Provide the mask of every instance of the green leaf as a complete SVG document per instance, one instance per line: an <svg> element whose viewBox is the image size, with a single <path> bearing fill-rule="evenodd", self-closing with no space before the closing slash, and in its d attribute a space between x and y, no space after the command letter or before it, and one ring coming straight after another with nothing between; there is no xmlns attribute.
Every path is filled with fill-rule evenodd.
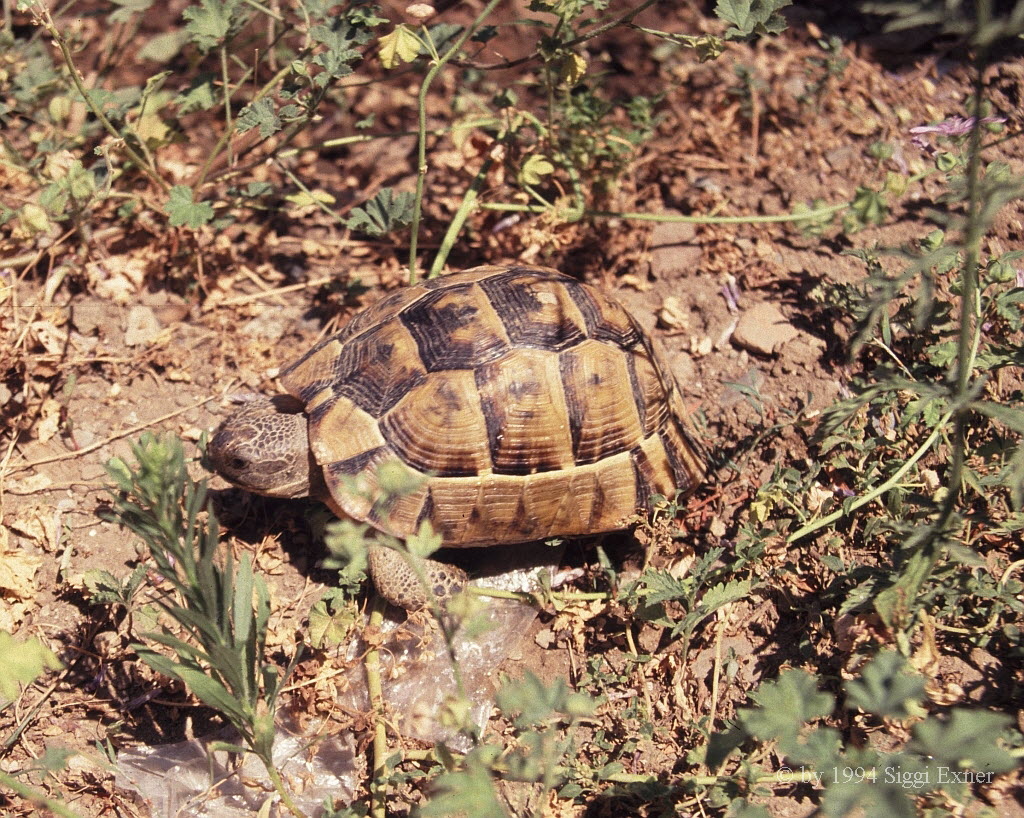
<svg viewBox="0 0 1024 818"><path fill-rule="evenodd" d="M763 683L759 689L750 695L759 707L742 709L738 713L740 722L749 733L762 740L785 739L793 740L806 722L823 717L831 713L834 703L833 696L817 690L817 678L802 670L790 669L781 674L776 682Z"/></svg>
<svg viewBox="0 0 1024 818"><path fill-rule="evenodd" d="M975 401L970 404L971 409L981 413L998 422L1017 433L1024 434L1024 410L1007 405L988 401Z"/></svg>
<svg viewBox="0 0 1024 818"><path fill-rule="evenodd" d="M330 80L346 76L352 73L352 64L361 59L362 55L359 51L352 48L354 32L350 26L343 26L337 31L323 25L317 25L310 30L311 37L327 48L313 58L313 64L325 69L315 77L314 82L320 88L326 87Z"/></svg>
<svg viewBox="0 0 1024 818"><path fill-rule="evenodd" d="M520 178L523 183L533 186L538 184L542 181L544 177L548 176L554 172L555 168L553 164L546 156L539 154L533 154L524 163L520 172Z"/></svg>
<svg viewBox="0 0 1024 818"><path fill-rule="evenodd" d="M442 536L434 531L433 527L428 520L424 520L416 533L406 539L406 546L410 553L425 559L442 547Z"/></svg>
<svg viewBox="0 0 1024 818"><path fill-rule="evenodd" d="M727 604L747 597L751 589L751 582L748 578L743 580L734 580L709 588L700 599L699 608L706 614L712 613Z"/></svg>
<svg viewBox="0 0 1024 818"><path fill-rule="evenodd" d="M174 100L174 104L178 106L178 113L182 115L199 110L208 110L216 104L213 81L213 75L206 73L198 75L193 81L188 89L179 94Z"/></svg>
<svg viewBox="0 0 1024 818"><path fill-rule="evenodd" d="M472 764L464 771L446 773L438 777L433 783L430 801L421 808L420 813L425 818L446 818L453 815L460 815L469 818L506 818L509 814L498 798L490 774L486 768L479 764Z"/></svg>
<svg viewBox="0 0 1024 818"><path fill-rule="evenodd" d="M640 578L642 585L638 590L638 594L643 600L646 605L655 605L662 602L671 601L687 601L693 592L693 581L688 582L678 580L666 571L662 571L655 569L648 569Z"/></svg>
<svg viewBox="0 0 1024 818"><path fill-rule="evenodd" d="M186 8L181 14L187 22L186 29L191 39L201 51L208 52L219 44L221 40L227 36L233 25L233 12L237 4L237 0L200 0L199 5Z"/></svg>
<svg viewBox="0 0 1024 818"><path fill-rule="evenodd" d="M148 10L153 4L154 0L112 0L114 6L118 7L108 18L110 23L129 23L135 15L140 14Z"/></svg>
<svg viewBox="0 0 1024 818"><path fill-rule="evenodd" d="M274 103L271 99L265 98L245 106L240 112L236 121L236 128L238 132L244 132L253 128L258 127L261 138L267 138L282 128L281 120L275 109Z"/></svg>
<svg viewBox="0 0 1024 818"><path fill-rule="evenodd" d="M36 639L29 639L20 643L8 632L0 630L0 667L4 668L0 676L0 700L13 701L19 694L19 685L29 685L47 670L56 670L62 667L61 662L48 648Z"/></svg>
<svg viewBox="0 0 1024 818"><path fill-rule="evenodd" d="M353 607L347 603L344 595L335 589L330 589L312 607L308 616L309 626L308 640L315 649L323 649L343 644L356 625L356 617Z"/></svg>
<svg viewBox="0 0 1024 818"><path fill-rule="evenodd" d="M137 55L139 59L148 60L160 63L167 63L174 58L189 39L189 32L179 29L156 35L145 44L139 51Z"/></svg>
<svg viewBox="0 0 1024 818"><path fill-rule="evenodd" d="M464 27L458 24L444 23L438 23L429 27L427 34L435 52L440 54L445 52L462 32ZM425 49L421 48L421 53L426 54L430 53Z"/></svg>
<svg viewBox="0 0 1024 818"><path fill-rule="evenodd" d="M717 17L733 25L725 33L726 40L743 40L770 34L778 34L786 29L786 21L778 11L791 4L791 0L718 0L714 10Z"/></svg>
<svg viewBox="0 0 1024 818"><path fill-rule="evenodd" d="M864 669L860 680L850 680L845 684L849 705L878 716L888 716L901 719L920 714L920 703L926 684L924 678L906 673L906 662L900 654L894 651L885 651L874 657Z"/></svg>
<svg viewBox="0 0 1024 818"><path fill-rule="evenodd" d="M170 225L174 227L185 226L195 229L207 223L213 218L214 212L212 205L207 202L194 202L193 193L189 187L182 185L176 185L171 189L165 209L169 216Z"/></svg>
<svg viewBox="0 0 1024 818"><path fill-rule="evenodd" d="M421 43L418 37L405 25L401 24L390 33L379 38L379 53L381 62L385 68L390 70L400 63L408 63L414 61L419 55Z"/></svg>
<svg viewBox="0 0 1024 818"><path fill-rule="evenodd" d="M404 227L411 223L415 196L409 192L401 192L397 193L390 188L384 188L371 200L362 207L353 208L351 215L346 221L346 226L355 231L362 232L372 236L382 236L400 227Z"/></svg>
<svg viewBox="0 0 1024 818"><path fill-rule="evenodd" d="M944 721L934 717L915 725L911 746L917 751L952 770L968 769L997 774L1016 769L1018 764L1015 758L1006 750L996 743L1001 732L1012 724L1010 717L1004 714L986 711L958 708L953 710L949 719Z"/></svg>

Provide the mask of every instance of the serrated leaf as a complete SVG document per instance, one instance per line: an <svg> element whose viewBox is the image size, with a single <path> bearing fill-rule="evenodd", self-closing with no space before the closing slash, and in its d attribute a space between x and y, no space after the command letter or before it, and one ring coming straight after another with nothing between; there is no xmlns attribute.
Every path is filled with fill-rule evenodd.
<svg viewBox="0 0 1024 818"><path fill-rule="evenodd" d="M424 520L416 533L406 539L406 546L410 553L423 558L428 557L442 547L442 538L440 534L434 531L433 527L428 520Z"/></svg>
<svg viewBox="0 0 1024 818"><path fill-rule="evenodd" d="M547 176L554 172L555 167L551 161L545 156L540 154L534 154L529 157L523 165L520 174L522 182L528 185L537 185Z"/></svg>
<svg viewBox="0 0 1024 818"><path fill-rule="evenodd" d="M735 580L709 588L700 599L699 607L706 613L712 613L727 604L747 597L750 592L752 582L748 579L743 580Z"/></svg>
<svg viewBox="0 0 1024 818"><path fill-rule="evenodd" d="M793 740L806 722L823 717L831 713L834 703L833 696L817 690L817 679L804 671L792 669L782 672L777 681L762 684L759 689L750 695L759 707L739 710L739 720L747 731L761 740L784 739Z"/></svg>
<svg viewBox="0 0 1024 818"><path fill-rule="evenodd" d="M954 710L947 721L933 717L916 725L911 746L916 750L953 770L971 769L996 774L1016 769L1019 764L1009 752L998 745L996 741L1001 732L1011 724L1011 719L1005 714L979 710L968 710L960 708Z"/></svg>
<svg viewBox="0 0 1024 818"><path fill-rule="evenodd" d="M353 31L349 26L343 26L338 31L323 25L313 26L310 32L311 36L327 48L313 58L313 63L325 70L315 76L314 82L321 88L325 87L331 79L339 78L352 73L351 65L363 56L360 52L351 47Z"/></svg>
<svg viewBox="0 0 1024 818"><path fill-rule="evenodd" d="M402 24L395 28L391 33L383 36L379 40L379 53L381 62L385 68L390 70L400 63L408 63L413 61L418 57L421 46L420 41L406 25Z"/></svg>
<svg viewBox="0 0 1024 818"><path fill-rule="evenodd" d="M340 598L335 606L332 599L322 598L313 605L308 616L308 638L311 645L317 649L321 649L342 644L346 640L356 624L356 618L351 606L345 604Z"/></svg>
<svg viewBox="0 0 1024 818"><path fill-rule="evenodd" d="M688 599L692 591L692 583L685 583L677 579L667 572L654 569L647 569L640 578L643 586L637 593L648 607L662 602Z"/></svg>
<svg viewBox="0 0 1024 818"><path fill-rule="evenodd" d="M970 404L970 408L983 414L1018 433L1024 434L1024 410L1007 405L988 401L975 401Z"/></svg>
<svg viewBox="0 0 1024 818"><path fill-rule="evenodd" d="M236 129L240 132L244 132L255 127L259 129L261 138L267 138L279 130L282 125L281 120L275 109L274 102L267 97L245 106L240 112L236 121Z"/></svg>
<svg viewBox="0 0 1024 818"><path fill-rule="evenodd" d="M45 671L61 669L62 665L52 651L36 639L29 639L23 642L18 641L6 631L0 631L0 667L4 668L0 676L0 700L13 701L20 694L19 685L29 685Z"/></svg>
<svg viewBox="0 0 1024 818"><path fill-rule="evenodd" d="M782 8L791 5L791 0L718 0L714 10L717 17L733 25L724 33L727 40L744 40L755 36L780 33L786 29L785 19L778 13Z"/></svg>
<svg viewBox="0 0 1024 818"><path fill-rule="evenodd" d="M346 222L346 226L353 230L365 233L371 236L381 236L401 227L405 227L411 222L415 198L414 194L407 192L396 193L392 188L384 188L370 201L363 206L354 208Z"/></svg>
<svg viewBox="0 0 1024 818"><path fill-rule="evenodd" d="M906 660L896 651L885 651L877 655L865 667L859 680L850 680L845 684L849 705L878 716L888 716L901 719L915 714L915 704L922 698L925 687L925 679L907 672Z"/></svg>
<svg viewBox="0 0 1024 818"><path fill-rule="evenodd" d="M187 22L186 29L191 39L201 51L206 52L217 46L230 30L232 23L232 12L237 4L235 0L200 0L199 5L187 7L181 14Z"/></svg>
<svg viewBox="0 0 1024 818"><path fill-rule="evenodd" d="M193 229L198 228L207 223L213 218L214 212L212 205L207 202L194 202L193 193L189 186L177 185L170 189L168 201L165 207L171 226L187 226Z"/></svg>

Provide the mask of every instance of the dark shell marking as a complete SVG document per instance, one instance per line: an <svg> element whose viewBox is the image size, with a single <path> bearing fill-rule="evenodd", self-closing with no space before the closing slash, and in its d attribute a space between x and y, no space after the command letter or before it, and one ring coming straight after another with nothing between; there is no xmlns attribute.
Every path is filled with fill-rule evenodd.
<svg viewBox="0 0 1024 818"><path fill-rule="evenodd" d="M502 544L552 536L570 536L617 529L653 495L693 489L705 474L700 450L686 426L675 382L632 317L618 304L595 289L552 270L521 267L483 267L439 278L392 294L355 317L341 333L320 343L281 375L286 389L306 404L312 453L320 464L337 509L398 536L408 536L429 518L447 545ZM372 504L379 465L396 458L427 478L420 490L385 504ZM353 492L353 475L363 484Z"/></svg>

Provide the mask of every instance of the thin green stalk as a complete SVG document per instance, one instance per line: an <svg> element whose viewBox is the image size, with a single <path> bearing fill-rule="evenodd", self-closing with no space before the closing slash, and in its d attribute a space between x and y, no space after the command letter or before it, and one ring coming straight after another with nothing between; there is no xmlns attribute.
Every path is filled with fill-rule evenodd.
<svg viewBox="0 0 1024 818"><path fill-rule="evenodd" d="M676 214L659 214L655 213L600 211L584 210L583 216L602 218L613 218L636 221L646 221L672 223L713 224L747 224L801 222L832 215L847 209L850 205L846 203L819 208L800 214L782 214L770 216L688 216ZM549 208L533 205L510 203L482 203L480 208L502 212L517 212L540 213L548 212Z"/></svg>
<svg viewBox="0 0 1024 818"><path fill-rule="evenodd" d="M44 28L58 46L76 88L90 110L107 132L122 144L123 149L133 162L165 192L169 191L170 186L146 160L124 139L124 135L113 125L103 112L95 103L85 87L83 79L75 64L66 40L54 23L49 11L40 4L32 10L35 22Z"/></svg>
<svg viewBox="0 0 1024 818"><path fill-rule="evenodd" d="M950 379L953 383L952 401L954 406L950 464L944 500L937 519L929 528L934 533L923 541L919 550L908 562L908 576L905 592L907 598L913 598L932 572L942 552L937 546L939 534L953 515L962 494L964 469L967 457L967 437L970 419L969 397L974 390L972 378L980 338L978 274L981 244L985 230L982 215L984 205L981 180L982 156L982 107L989 48L987 44L979 43L976 51L972 114L974 121L968 142L968 164L966 172L967 208L963 241L964 257L960 275L961 292L957 356L951 365ZM976 0L976 31L982 31L991 23L991 0Z"/></svg>
<svg viewBox="0 0 1024 818"><path fill-rule="evenodd" d="M444 55L434 60L421 85L418 97L418 153L417 184L411 226L409 265L410 276L409 281L410 285L416 282L418 232L421 218L426 176L428 169L426 157L427 122L426 105L427 95L430 86L445 64L454 57L483 21L502 0L490 0L474 21L460 36Z"/></svg>
<svg viewBox="0 0 1024 818"><path fill-rule="evenodd" d="M954 401L961 403L970 390L976 349L975 337L979 331L977 309L980 248L985 226L982 222L981 162L982 140L982 108L985 69L988 63L988 47L979 44L975 68L973 110L974 123L969 138L967 174L967 211L964 238L964 262L961 269L960 321L956 359L952 365L951 377L955 384ZM948 493L942 515L943 520L950 516L959 498L966 455L966 438L969 413L962 405L955 414L954 422L953 449L949 475ZM977 30L984 30L991 21L991 0L976 0Z"/></svg>
<svg viewBox="0 0 1024 818"><path fill-rule="evenodd" d="M73 810L60 800L50 798L14 777L4 772L0 772L0 785L13 791L24 800L36 806L47 810L62 818L82 818L81 814Z"/></svg>
<svg viewBox="0 0 1024 818"><path fill-rule="evenodd" d="M263 762L274 788L281 800L282 805L296 818L309 818L294 802L289 793L280 774L274 766L272 759L260 757Z"/></svg>
<svg viewBox="0 0 1024 818"><path fill-rule="evenodd" d="M225 147L236 135L231 128L226 127L211 151L195 181L193 187L198 188L204 184L206 180L211 167ZM270 94L279 81L291 71L291 65L279 70L254 96L250 104L257 102ZM240 80L236 86L236 90L244 84L252 70L251 68ZM226 106L230 104L229 96L225 101Z"/></svg>
<svg viewBox="0 0 1024 818"><path fill-rule="evenodd" d="M843 518L857 509L876 499L898 485L907 472L928 452L942 434L955 410L951 410L944 415L936 425L929 436L911 457L886 481L855 500L846 507L838 509L834 512L805 525L787 537L787 543L792 543Z"/></svg>
<svg viewBox="0 0 1024 818"><path fill-rule="evenodd" d="M222 83L224 91L225 127L224 134L231 134L233 131L233 124L231 104L231 99L232 93L230 83L230 76L228 70L228 63L226 43L222 43L220 50L222 78ZM232 158L231 139L226 140L227 162L229 167L232 163Z"/></svg>
<svg viewBox="0 0 1024 818"><path fill-rule="evenodd" d="M469 215L473 210L494 160L488 157L474 178L457 211L449 225L428 274L428 278L433 278L439 275Z"/></svg>
<svg viewBox="0 0 1024 818"><path fill-rule="evenodd" d="M385 780L387 749L383 696L380 667L380 651L375 647L367 651L364 661L367 680L367 688L373 719L373 731L370 792L371 803L370 814L373 818L386 818L386 784ZM382 625L387 602L379 595L374 595L372 600L368 627L379 629Z"/></svg>
<svg viewBox="0 0 1024 818"><path fill-rule="evenodd" d="M314 192L309 189L294 173L278 160L276 164L281 171L303 192L307 194L315 205L327 215L343 226L346 222L340 215L333 211L322 201L315 196Z"/></svg>

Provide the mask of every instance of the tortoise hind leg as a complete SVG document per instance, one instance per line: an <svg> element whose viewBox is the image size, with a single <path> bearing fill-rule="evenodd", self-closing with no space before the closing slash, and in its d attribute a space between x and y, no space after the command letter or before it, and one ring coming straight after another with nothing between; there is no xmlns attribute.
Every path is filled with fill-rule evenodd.
<svg viewBox="0 0 1024 818"><path fill-rule="evenodd" d="M368 568L378 593L391 604L411 611L428 607L431 598L405 556L392 548L378 546L370 548L368 555ZM464 588L468 581L467 575L459 567L429 559L422 559L422 566L428 587L436 599L443 603Z"/></svg>

